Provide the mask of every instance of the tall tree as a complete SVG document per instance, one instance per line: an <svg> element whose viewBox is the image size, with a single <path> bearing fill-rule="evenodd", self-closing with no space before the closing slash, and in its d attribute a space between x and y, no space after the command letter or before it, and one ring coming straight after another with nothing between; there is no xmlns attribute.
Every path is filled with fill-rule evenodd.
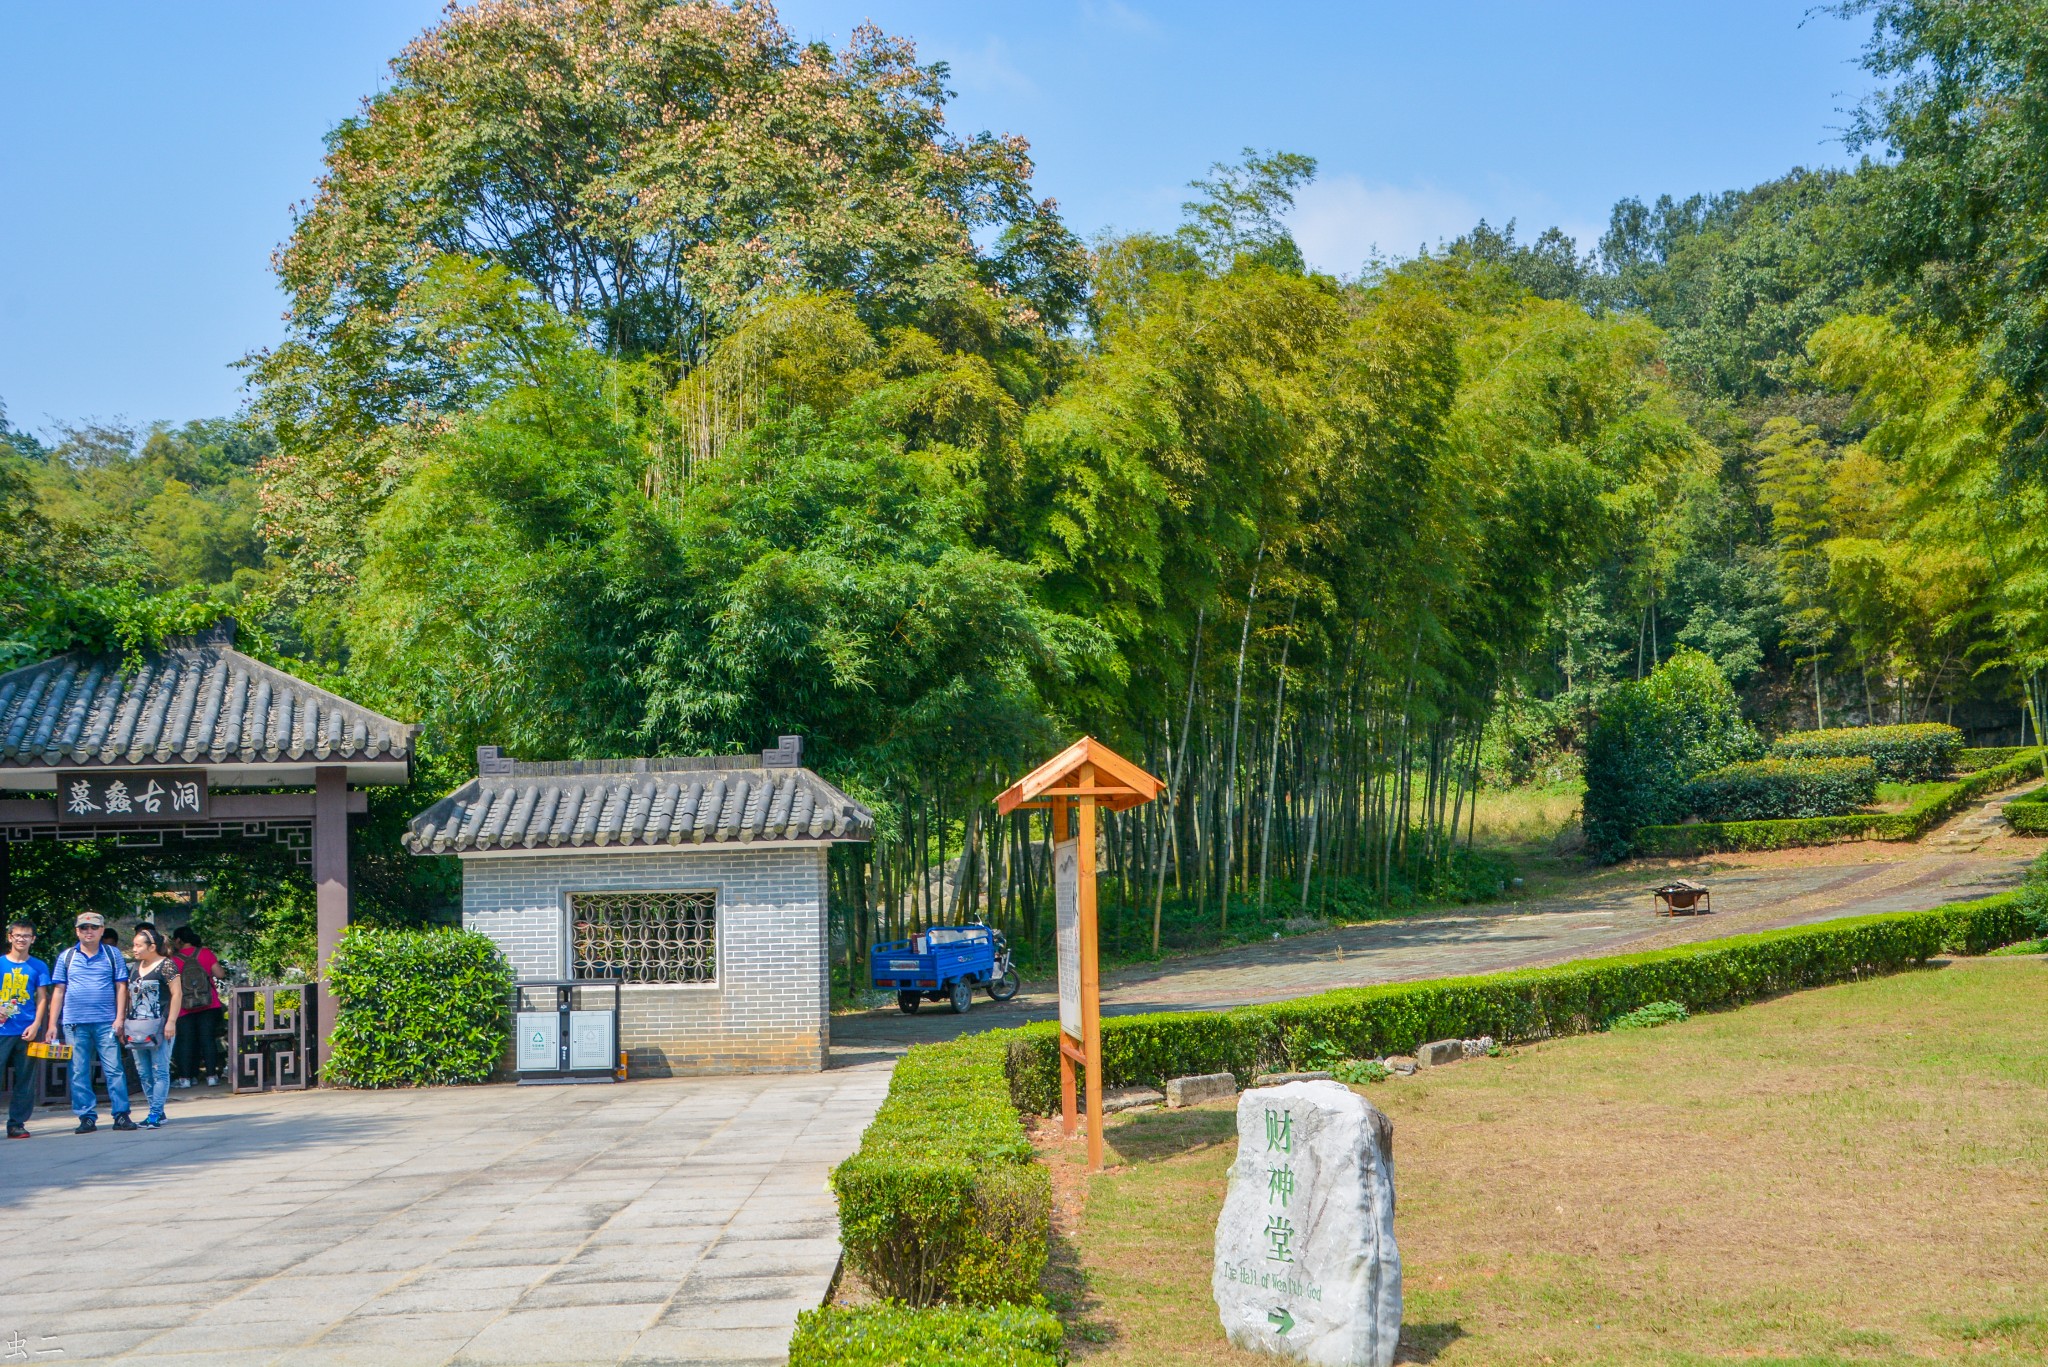
<svg viewBox="0 0 2048 1367"><path fill-rule="evenodd" d="M689 0L492 0L452 11L392 62L392 80L329 136L324 176L275 261L291 303L287 341L252 360L261 411L283 448L270 468L268 513L277 535L302 547L293 564L315 576L351 573L364 520L404 473L408 425L489 400L447 334L417 325L423 272L451 252L510 269L613 358L653 360L669 382L703 359L709 345L761 299L814 289L844 290L876 326L915 320L951 347L979 348L1060 330L1077 312L1085 257L1050 203L1031 196L1028 150L1020 138L947 132L943 66L919 64L912 45L863 25L842 52L796 43L767 4Z"/></svg>
<svg viewBox="0 0 2048 1367"><path fill-rule="evenodd" d="M1917 306L1979 346L1988 371L2000 381L2009 455L2032 479L2048 480L2048 228L2048 6L2043 0L1848 0L1835 8L1846 17L1868 17L1874 26L1863 64L1888 84L1866 102L1851 127L1851 145L1891 150L1897 161L1879 171L1872 249L1878 269L1910 290Z"/></svg>

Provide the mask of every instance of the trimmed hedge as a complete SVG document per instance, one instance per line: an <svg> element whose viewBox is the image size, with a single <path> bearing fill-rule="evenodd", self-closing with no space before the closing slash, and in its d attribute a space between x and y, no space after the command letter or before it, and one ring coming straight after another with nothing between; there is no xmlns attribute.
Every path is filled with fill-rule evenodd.
<svg viewBox="0 0 2048 1367"><path fill-rule="evenodd" d="M2017 758L2037 753L2036 747L2027 746L1965 748L1959 752L1956 766L1958 773L1969 773Z"/></svg>
<svg viewBox="0 0 2048 1367"><path fill-rule="evenodd" d="M1978 798L2025 780L2038 772L2042 752L2031 749L2019 757L1963 777L1930 794L1903 812L1738 822L1706 822L1683 825L1646 827L1634 833L1634 853L1638 856L1688 857L1719 852L1761 851L1867 840L1900 841L1918 838Z"/></svg>
<svg viewBox="0 0 2048 1367"><path fill-rule="evenodd" d="M2007 802L2004 812L2008 824L2017 832L2030 835L2048 835L2048 784Z"/></svg>
<svg viewBox="0 0 2048 1367"><path fill-rule="evenodd" d="M476 1083L486 1081L509 1048L512 972L495 943L484 935L460 929L404 930L352 926L344 932L329 962L323 986L336 1014L331 1055L320 1080L331 1085L359 1088Z"/></svg>
<svg viewBox="0 0 2048 1367"><path fill-rule="evenodd" d="M1058 1367L1066 1362L1061 1321L1043 1306L943 1307L916 1309L891 1303L850 1307L828 1306L801 1312L789 1349L789 1367Z"/></svg>
<svg viewBox="0 0 2048 1367"><path fill-rule="evenodd" d="M1847 814L1876 800L1877 769L1869 757L1811 759L1770 759L1726 766L1698 775L1688 791L1694 814L1716 822L1833 816Z"/></svg>
<svg viewBox="0 0 2048 1367"><path fill-rule="evenodd" d="M888 1096L863 1136L860 1149L832 1172L847 1259L876 1291L918 1306L943 1301L973 1304L1032 1301L1046 1262L1050 1211L1049 1173L1033 1161L1033 1150L1011 1101L1003 1042L991 1033L911 1048L895 1069Z"/></svg>
<svg viewBox="0 0 2048 1367"><path fill-rule="evenodd" d="M1946 778L1953 772L1964 740L1961 730L1945 724L1926 724L1832 728L1795 733L1779 737L1770 747L1771 758L1807 759L1867 756L1873 760L1880 780L1909 782L1932 781Z"/></svg>
<svg viewBox="0 0 2048 1367"><path fill-rule="evenodd" d="M1733 1006L1790 991L1899 971L1943 952L1981 953L2032 934L2040 894L2030 889L1929 911L1884 914L1543 969L1334 991L1298 1000L1213 1013L1169 1013L1103 1018L1102 1043L1106 1085L1161 1085L1169 1077L1230 1070L1243 1083L1261 1071L1290 1070L1331 1046L1358 1057L1411 1051L1428 1040L1489 1035L1504 1043L1593 1031L1617 1016L1657 1002L1677 1002L1692 1011ZM1012 1095L1020 1109L1048 1114L1058 1105L1057 1025L1046 1022L1009 1031L1008 1063Z"/></svg>

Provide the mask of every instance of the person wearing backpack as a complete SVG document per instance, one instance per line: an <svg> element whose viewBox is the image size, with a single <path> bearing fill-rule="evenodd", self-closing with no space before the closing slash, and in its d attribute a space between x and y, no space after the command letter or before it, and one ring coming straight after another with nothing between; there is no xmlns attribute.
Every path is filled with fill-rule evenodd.
<svg viewBox="0 0 2048 1367"><path fill-rule="evenodd" d="M98 912L82 912L75 920L78 943L59 954L52 975L50 1043L68 1042L73 1050L68 1069L72 1108L79 1121L75 1133L88 1135L97 1129L97 1099L91 1078L96 1057L105 1075L115 1131L133 1131L139 1128L129 1117L129 1095L118 1040L127 1015L129 973L119 949L103 943L106 923Z"/></svg>
<svg viewBox="0 0 2048 1367"><path fill-rule="evenodd" d="M148 1113L140 1127L153 1130L165 1124L164 1109L170 1088L171 1055L178 1030L181 978L177 966L164 953L166 940L152 923L138 926L131 946L137 962L130 976L130 1006L123 1035L148 1103Z"/></svg>
<svg viewBox="0 0 2048 1367"><path fill-rule="evenodd" d="M180 977L182 1005L174 1050L175 1088L188 1088L203 1075L208 1086L217 1082L220 1070L217 1028L224 1009L215 983L221 972L218 958L203 943L197 933L187 926L172 932L177 945L172 957Z"/></svg>

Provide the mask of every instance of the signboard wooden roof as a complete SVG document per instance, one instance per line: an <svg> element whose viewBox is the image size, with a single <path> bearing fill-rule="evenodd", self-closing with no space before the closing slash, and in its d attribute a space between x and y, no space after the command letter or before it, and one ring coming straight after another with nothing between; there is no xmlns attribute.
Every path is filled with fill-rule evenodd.
<svg viewBox="0 0 2048 1367"><path fill-rule="evenodd" d="M1094 797L1099 805L1121 811L1156 799L1165 786L1164 782L1092 738L1085 736L997 796L997 811L1006 815L1018 809L1048 806L1054 798ZM1079 772L1083 765L1094 765L1094 784L1082 787Z"/></svg>

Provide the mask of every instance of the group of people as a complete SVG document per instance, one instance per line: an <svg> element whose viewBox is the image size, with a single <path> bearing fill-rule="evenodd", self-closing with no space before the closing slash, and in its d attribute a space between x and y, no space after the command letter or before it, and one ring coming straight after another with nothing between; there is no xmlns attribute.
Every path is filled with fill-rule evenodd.
<svg viewBox="0 0 2048 1367"><path fill-rule="evenodd" d="M17 918L8 925L6 954L0 956L0 1077L13 1065L14 1079L9 1098L7 1138L26 1138L34 1097L30 1043L68 1044L70 1100L80 1134L92 1133L99 1125L94 1064L104 1072L114 1130L161 1127L175 1072L178 1086L189 1086L201 1076L211 1085L219 1076L218 1026L224 1009L218 991L219 960L188 927L179 929L169 940L151 923L138 926L132 939L133 965L108 938L105 917L90 911L75 918L76 944L65 948L49 966L30 955L37 935L32 922ZM148 1108L140 1124L131 1118L128 1080L120 1053L126 1047Z"/></svg>

